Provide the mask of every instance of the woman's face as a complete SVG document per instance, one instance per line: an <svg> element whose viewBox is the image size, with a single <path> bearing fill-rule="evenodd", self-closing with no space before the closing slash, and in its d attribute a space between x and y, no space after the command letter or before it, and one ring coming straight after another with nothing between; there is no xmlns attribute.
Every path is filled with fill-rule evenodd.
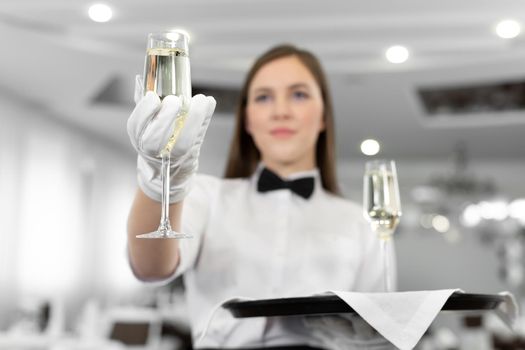
<svg viewBox="0 0 525 350"><path fill-rule="evenodd" d="M319 134L324 129L323 112L323 101L320 89L313 75L296 56L288 56L271 61L264 65L255 75L248 90L248 100L246 110L246 130L252 137L261 154L262 161L268 165L274 165L295 166L306 169L315 167L315 157L316 145Z"/></svg>

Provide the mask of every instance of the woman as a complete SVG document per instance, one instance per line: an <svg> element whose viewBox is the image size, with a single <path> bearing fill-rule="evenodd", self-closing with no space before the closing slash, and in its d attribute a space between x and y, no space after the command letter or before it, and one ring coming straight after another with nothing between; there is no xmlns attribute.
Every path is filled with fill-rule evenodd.
<svg viewBox="0 0 525 350"><path fill-rule="evenodd" d="M230 151L225 180L202 175L195 176L199 151L215 104L212 98L200 95L193 98L186 126L172 154L174 161L171 197L171 222L174 229L192 234L195 238L184 240L139 240L135 235L156 230L160 215L160 193L159 164L153 157L166 141L180 103L178 97L170 96L161 101L149 92L137 105L128 123L130 138L139 153L138 168L139 188L129 218L129 251L131 265L136 276L143 280L167 280L183 274L195 347L258 347L317 344L301 321L281 322L271 319L234 319L225 311L215 313L207 333L202 334L216 306L226 299L239 296L261 299L266 298L309 295L327 290L377 291L381 289L382 270L379 263L379 244L364 220L359 206L339 196L335 174L334 131L331 101L325 76L318 61L311 53L288 45L274 47L259 58L249 72L241 92L234 136Z"/></svg>

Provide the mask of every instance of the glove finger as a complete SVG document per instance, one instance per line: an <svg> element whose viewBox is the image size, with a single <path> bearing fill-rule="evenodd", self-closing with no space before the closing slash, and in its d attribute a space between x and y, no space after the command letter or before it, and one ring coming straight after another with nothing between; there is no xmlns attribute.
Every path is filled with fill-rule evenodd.
<svg viewBox="0 0 525 350"><path fill-rule="evenodd" d="M210 122L216 106L216 101L213 97L209 96L207 98L208 108L206 113L207 113L202 125L199 133L197 136L195 143L196 144L200 146L201 145L203 141Z"/></svg>
<svg viewBox="0 0 525 350"><path fill-rule="evenodd" d="M182 157L194 145L198 135L202 133L202 129L207 127L206 119L209 119L210 100L205 95L200 94L193 97L191 100L190 106L184 128L172 151L172 157L177 158Z"/></svg>
<svg viewBox="0 0 525 350"><path fill-rule="evenodd" d="M142 137L142 147L145 152L156 156L166 144L173 132L174 124L181 108L182 101L178 96L170 95L164 98L161 104L160 109L149 125L147 127Z"/></svg>
<svg viewBox="0 0 525 350"><path fill-rule="evenodd" d="M138 103L128 119L127 124L127 129L131 142L136 149L139 149L139 145L142 135L150 122L154 117L161 106L160 98L153 92L148 91L144 97L140 99Z"/></svg>
<svg viewBox="0 0 525 350"><path fill-rule="evenodd" d="M143 79L142 75L138 74L135 77L135 83L134 96L134 100L135 104L139 104L138 103L142 98L144 95L144 86Z"/></svg>
<svg viewBox="0 0 525 350"><path fill-rule="evenodd" d="M193 157L198 158L200 154L200 149L204 140L207 130L211 120L211 118L215 109L216 103L215 99L209 95L207 98L208 107L207 114L202 124L198 134L196 136L192 147L193 153Z"/></svg>

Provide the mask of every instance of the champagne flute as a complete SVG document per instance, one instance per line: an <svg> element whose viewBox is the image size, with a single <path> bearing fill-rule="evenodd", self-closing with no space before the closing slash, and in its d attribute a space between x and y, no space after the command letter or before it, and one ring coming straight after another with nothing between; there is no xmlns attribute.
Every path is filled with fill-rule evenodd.
<svg viewBox="0 0 525 350"><path fill-rule="evenodd" d="M393 287L391 281L390 261L389 246L393 234L399 222L401 214L401 207L395 162L392 160L374 160L366 163L364 178L364 187L363 206L365 218L370 222L372 229L379 237L382 246L384 270L384 287L386 292L391 292Z"/></svg>
<svg viewBox="0 0 525 350"><path fill-rule="evenodd" d="M177 140L178 136L184 125L188 110L191 97L191 83L188 44L188 38L184 33L173 31L171 32L152 33L148 35L148 40L144 71L144 94L148 91L154 91L161 99L169 95L178 95L182 100L182 107L176 119L173 132L167 143L157 157L161 159L162 203L161 220L157 231L139 235L138 238L191 238L191 235L176 232L172 230L169 219L170 159L171 151Z"/></svg>

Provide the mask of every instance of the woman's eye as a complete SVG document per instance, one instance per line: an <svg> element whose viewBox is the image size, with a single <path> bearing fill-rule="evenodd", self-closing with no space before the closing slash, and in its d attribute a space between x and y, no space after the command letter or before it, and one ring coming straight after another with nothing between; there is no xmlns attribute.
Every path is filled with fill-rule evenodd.
<svg viewBox="0 0 525 350"><path fill-rule="evenodd" d="M303 91L294 91L293 93L293 97L296 99L307 99L309 97L307 93Z"/></svg>
<svg viewBox="0 0 525 350"><path fill-rule="evenodd" d="M257 95L254 100L257 102L265 102L269 100L270 98L270 96L266 94L260 94L262 95Z"/></svg>

